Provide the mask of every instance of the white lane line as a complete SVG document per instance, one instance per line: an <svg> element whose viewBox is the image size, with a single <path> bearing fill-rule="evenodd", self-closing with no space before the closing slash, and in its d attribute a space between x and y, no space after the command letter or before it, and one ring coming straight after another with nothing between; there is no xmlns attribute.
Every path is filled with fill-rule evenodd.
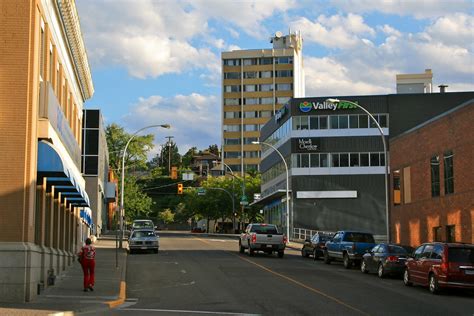
<svg viewBox="0 0 474 316"><path fill-rule="evenodd" d="M208 239L209 241L222 242L237 242L237 240L233 240L229 239L228 240L218 239Z"/></svg>
<svg viewBox="0 0 474 316"><path fill-rule="evenodd" d="M131 311L152 312L156 312L177 313L181 313L202 314L223 315L248 316L256 316L261 314L236 313L226 312L201 311L185 310L179 310L157 309L153 309L131 308L120 308L120 310L127 311Z"/></svg>
<svg viewBox="0 0 474 316"><path fill-rule="evenodd" d="M181 273L186 274L187 273L186 270L181 270Z"/></svg>

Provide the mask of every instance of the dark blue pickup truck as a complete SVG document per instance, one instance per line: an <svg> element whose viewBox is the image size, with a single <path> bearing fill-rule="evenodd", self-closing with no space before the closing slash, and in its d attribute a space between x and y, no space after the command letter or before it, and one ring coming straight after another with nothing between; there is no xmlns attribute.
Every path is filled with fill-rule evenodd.
<svg viewBox="0 0 474 316"><path fill-rule="evenodd" d="M353 263L360 263L364 254L367 249L372 249L376 244L373 235L369 233L350 231L339 231L334 235L330 241L326 242L324 253L324 262L327 264L334 260L342 260L346 269L349 269Z"/></svg>

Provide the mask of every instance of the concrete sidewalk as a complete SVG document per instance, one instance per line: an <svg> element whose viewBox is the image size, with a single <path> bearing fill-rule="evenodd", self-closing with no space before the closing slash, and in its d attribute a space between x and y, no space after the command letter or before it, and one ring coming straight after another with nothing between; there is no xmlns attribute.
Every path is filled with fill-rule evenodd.
<svg viewBox="0 0 474 316"><path fill-rule="evenodd" d="M125 298L125 288L126 266L127 252L123 249L116 252L114 240L99 239L94 245L96 249L95 284L93 292L83 292L83 276L82 269L77 260L65 271L56 279L55 285L47 288L35 301L21 304L0 303L0 315L42 315L59 314L66 315L95 313L107 310L123 303Z"/></svg>

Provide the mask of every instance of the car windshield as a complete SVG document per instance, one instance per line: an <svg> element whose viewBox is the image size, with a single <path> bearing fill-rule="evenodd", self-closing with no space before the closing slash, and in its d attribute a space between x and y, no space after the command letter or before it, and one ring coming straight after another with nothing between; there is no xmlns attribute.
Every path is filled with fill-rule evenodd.
<svg viewBox="0 0 474 316"><path fill-rule="evenodd" d="M132 236L132 238L137 238L150 237L154 237L156 236L154 232L155 231L135 231Z"/></svg>
<svg viewBox="0 0 474 316"><path fill-rule="evenodd" d="M252 225L251 231L249 232L253 232L259 234L278 234L278 232L275 226L273 225Z"/></svg>
<svg viewBox="0 0 474 316"><path fill-rule="evenodd" d="M388 253L395 254L407 254L407 250L400 246L397 246L392 245L388 246Z"/></svg>
<svg viewBox="0 0 474 316"><path fill-rule="evenodd" d="M470 248L466 247L465 248L457 247L456 248L450 247L448 251L448 258L450 262L465 263L467 263L474 264L474 248Z"/></svg>
<svg viewBox="0 0 474 316"><path fill-rule="evenodd" d="M328 241L331 237L327 235L319 235L319 242L324 242Z"/></svg>
<svg viewBox="0 0 474 316"><path fill-rule="evenodd" d="M134 229L149 228L154 228L153 222L149 221L141 221L139 222L135 222L132 224L132 228Z"/></svg>
<svg viewBox="0 0 474 316"><path fill-rule="evenodd" d="M361 233L347 233L345 237L344 241L355 242L371 243L375 243L373 236L369 234Z"/></svg>

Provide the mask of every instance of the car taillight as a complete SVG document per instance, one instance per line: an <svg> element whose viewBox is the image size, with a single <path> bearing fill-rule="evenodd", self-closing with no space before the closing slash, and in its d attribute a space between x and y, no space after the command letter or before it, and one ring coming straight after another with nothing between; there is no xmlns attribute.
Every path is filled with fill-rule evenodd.
<svg viewBox="0 0 474 316"><path fill-rule="evenodd" d="M256 235L254 232L251 236L251 241L252 243L256 243L256 238L257 240Z"/></svg>
<svg viewBox="0 0 474 316"><path fill-rule="evenodd" d="M388 262L397 262L399 258L396 256L388 256L386 260Z"/></svg>
<svg viewBox="0 0 474 316"><path fill-rule="evenodd" d="M283 238L283 243L286 244L287 244L288 241L287 236L284 235Z"/></svg>
<svg viewBox="0 0 474 316"><path fill-rule="evenodd" d="M440 266L442 272L443 271L445 273L447 273L449 269L449 264L446 262L442 262Z"/></svg>

